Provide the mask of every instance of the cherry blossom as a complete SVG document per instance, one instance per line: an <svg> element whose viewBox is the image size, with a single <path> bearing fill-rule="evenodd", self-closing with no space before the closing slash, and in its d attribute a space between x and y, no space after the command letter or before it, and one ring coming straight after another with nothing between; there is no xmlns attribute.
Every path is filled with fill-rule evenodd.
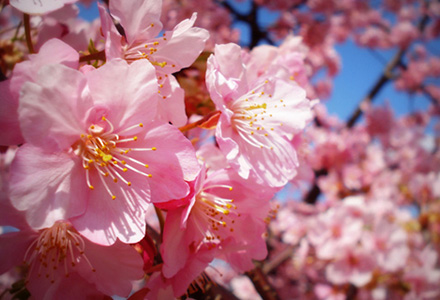
<svg viewBox="0 0 440 300"><path fill-rule="evenodd" d="M282 80L269 78L255 82L247 82L245 68L242 61L239 46L232 44L221 46L216 46L214 55L208 58L207 83L211 96L217 107L222 113L216 131L216 138L222 151L233 168L237 169L241 177L256 176L266 184L275 187L283 185L295 175L295 170L298 164L295 151L289 142L293 137L292 132L297 132L303 128L311 116L310 111L310 103L305 97L305 91L295 84L286 82ZM287 108L297 111L297 118L291 118L284 113Z"/></svg>
<svg viewBox="0 0 440 300"><path fill-rule="evenodd" d="M145 233L145 212L150 202L161 202L185 196L190 190L184 180L191 180L198 171L195 154L189 142L171 125L151 121L155 113L157 89L154 70L150 64L142 61L129 66L123 61L113 61L98 70L86 74L58 65L43 67L37 83L26 82L20 100L19 117L27 144L21 148L14 162L11 183L11 199L17 209L26 210L28 222L36 228L49 226L58 219L76 218L71 220L79 232L98 243L113 244L117 236L125 242L138 242ZM116 78L127 82L118 90L110 87ZM64 78L69 78L69 85L56 83ZM43 182L47 182L53 187L47 191ZM65 192L66 188L72 191L68 196ZM42 164L53 168L41 168ZM47 76L51 77L50 81L44 80ZM69 112L64 108L71 107Z"/></svg>

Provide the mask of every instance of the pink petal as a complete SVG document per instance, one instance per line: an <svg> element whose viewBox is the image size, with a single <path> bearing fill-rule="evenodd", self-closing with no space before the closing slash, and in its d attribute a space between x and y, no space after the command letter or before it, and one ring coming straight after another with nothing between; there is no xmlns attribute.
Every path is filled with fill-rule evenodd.
<svg viewBox="0 0 440 300"><path fill-rule="evenodd" d="M14 267L20 265L23 261L27 249L36 238L38 235L37 233L27 230L29 231L12 232L0 235L0 257L3 257L0 261L0 274L2 274Z"/></svg>
<svg viewBox="0 0 440 300"><path fill-rule="evenodd" d="M0 103L1 107L0 112L0 128L3 128L0 132L0 145L16 145L20 144L24 142L21 132L18 120L17 107L18 109L18 99L10 93L10 84L11 80L7 80L0 82Z"/></svg>
<svg viewBox="0 0 440 300"><path fill-rule="evenodd" d="M195 179L200 169L199 165L196 158L194 149L190 141L175 127L171 125L158 123L157 122L143 126L148 130L144 137L139 136L139 140L135 143L144 143L146 148L151 148L155 147L158 150L145 152L132 152L132 156L140 161L147 163L149 166L148 171L152 176L148 179L151 189L151 202L162 202L185 197L189 192L189 185L184 181L191 181Z"/></svg>
<svg viewBox="0 0 440 300"><path fill-rule="evenodd" d="M107 12L106 8L103 4L98 2L98 7L100 15L102 33L105 39L105 49L106 59L110 61L111 60L117 58L122 58L123 56L122 46L123 38L119 33L114 25L112 17Z"/></svg>
<svg viewBox="0 0 440 300"><path fill-rule="evenodd" d="M31 274L29 282L26 286L31 294L33 299L61 299L66 300L89 299L111 300L112 298L98 291L95 286L75 272L69 274L69 277L65 277L64 274L57 274L59 275L56 281L52 284L47 278L36 275L35 269Z"/></svg>
<svg viewBox="0 0 440 300"><path fill-rule="evenodd" d="M109 111L107 117L111 122L117 126L115 130L126 128L132 125L151 121L155 117L158 98L158 87L155 69L148 61L144 60L137 61L129 65L123 60L114 60L108 62L103 66L95 71L89 72L86 74L88 81L91 95L95 104L105 105Z"/></svg>
<svg viewBox="0 0 440 300"><path fill-rule="evenodd" d="M39 0L35 1L19 0L10 0L9 2L11 6L24 13L36 15L45 14L56 10L62 7L66 4L74 3L79 0Z"/></svg>
<svg viewBox="0 0 440 300"><path fill-rule="evenodd" d="M230 43L225 45L216 45L215 50L215 55L211 55L208 59L206 78L206 84L212 99L216 104L216 105L219 110L223 103L236 99L240 96L245 94L248 90L248 86L246 78L246 74L241 55L241 49L238 45Z"/></svg>
<svg viewBox="0 0 440 300"><path fill-rule="evenodd" d="M163 82L164 87L161 90L161 95L166 95L164 100L164 98L159 99L158 106L158 110L156 120L162 120L166 122L171 122L174 126L178 127L183 126L187 123L187 118L185 110L184 95L184 90L180 87L178 83L174 76L169 75L167 80Z"/></svg>
<svg viewBox="0 0 440 300"><path fill-rule="evenodd" d="M86 83L84 76L78 71L66 67L62 65L48 65L40 69L36 84L28 82L24 84L21 92L19 109L18 110L21 127L23 135L27 141L49 150L56 151L69 149L72 145L79 137L83 130L84 119L87 111L91 106L90 99L84 94Z"/></svg>
<svg viewBox="0 0 440 300"><path fill-rule="evenodd" d="M206 41L209 38L209 34L207 30L193 26L196 19L196 13L194 13L191 18L182 21L171 31L167 31L165 34L167 41L163 47L158 47L158 51L153 55L157 61L167 61L168 65L175 64L174 70L171 72L175 72L183 68L188 67L192 64L204 49Z"/></svg>
<svg viewBox="0 0 440 300"><path fill-rule="evenodd" d="M161 253L164 263L162 270L164 276L171 279L186 263L189 256L189 248L185 236L186 231L180 228L180 222L182 213L182 209L175 209L175 210L168 211L164 229L163 240L161 247Z"/></svg>
<svg viewBox="0 0 440 300"><path fill-rule="evenodd" d="M25 212L19 211L11 204L9 199L4 191L0 191L0 226L9 226L14 227L18 229L29 229L29 224L28 226L25 216Z"/></svg>
<svg viewBox="0 0 440 300"><path fill-rule="evenodd" d="M13 74L11 78L11 93L17 97L23 84L27 81L35 82L39 69L44 66L50 64L62 64L73 69L77 69L79 65L79 55L77 51L59 39L51 39L44 43L37 54L33 54L29 55L29 60L19 63L14 67Z"/></svg>
<svg viewBox="0 0 440 300"><path fill-rule="evenodd" d="M97 271L93 272L91 267L84 261L76 266L79 274L88 281L96 285L96 288L107 295L117 295L127 298L132 289L132 281L138 280L142 278L144 274L143 269L143 260L137 251L131 246L118 241L114 244L110 246L100 246L85 240L85 254L91 265Z"/></svg>
<svg viewBox="0 0 440 300"><path fill-rule="evenodd" d="M84 236L95 243L102 245L112 245L118 239L126 243L135 243L141 240L145 234L145 220L146 212L150 198L148 182L145 178L131 174L124 175L126 179L131 182L132 186L130 187L121 182L115 183L111 180L105 179L112 193L116 198L113 200L96 172L91 175L91 181L94 186L94 190L90 190L88 198L89 200L85 213L77 217L70 219L75 228ZM82 184L86 187L85 180Z"/></svg>
<svg viewBox="0 0 440 300"><path fill-rule="evenodd" d="M10 193L11 202L18 210L26 210L26 217L28 222L32 227L37 228L49 227L56 221L78 215L84 212L86 206L87 196L87 186L83 183L85 182L84 173L81 162L79 158L65 153L49 153L42 150L29 144L25 144L18 150L15 158L11 166Z"/></svg>
<svg viewBox="0 0 440 300"><path fill-rule="evenodd" d="M18 103L19 93L23 84L27 81L35 82L38 71L41 67L48 64L56 63L60 63L72 68L77 69L79 57L78 52L63 42L57 39L51 39L42 46L38 54L31 54L28 61L21 62L15 65L12 77L8 80L0 83L0 100L2 108L0 111L0 123L1 127L6 129L0 132L0 144L5 145L11 145L23 143L23 139L19 125L18 116Z"/></svg>
<svg viewBox="0 0 440 300"><path fill-rule="evenodd" d="M130 1L120 0L115 0L110 2L110 11L113 16L120 21L123 28L129 44L135 41L137 38L144 37L155 38L162 28L160 20L162 5L162 1L156 1L134 0ZM153 28L150 24L154 24Z"/></svg>

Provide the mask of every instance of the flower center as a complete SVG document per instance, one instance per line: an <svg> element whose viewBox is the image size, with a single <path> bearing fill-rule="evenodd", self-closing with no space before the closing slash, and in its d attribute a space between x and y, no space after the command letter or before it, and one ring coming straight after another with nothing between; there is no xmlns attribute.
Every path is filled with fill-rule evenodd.
<svg viewBox="0 0 440 300"><path fill-rule="evenodd" d="M25 254L24 261L30 265L29 275L34 268L38 268L37 271L39 277L44 276L54 284L57 276L57 272L59 268L64 268L64 273L67 278L71 270L80 260L84 260L94 272L96 271L93 267L85 254L85 244L82 238L73 228L70 224L63 222L58 222L49 228L42 230L39 236L28 248Z"/></svg>
<svg viewBox="0 0 440 300"><path fill-rule="evenodd" d="M128 146L129 143L138 141L138 136L126 136L122 137L119 135L139 127L143 127L142 123L131 126L120 131L116 135L113 124L103 116L102 121L106 122L108 126L102 126L106 124L93 124L88 128L88 132L80 135L80 139L73 147L76 154L82 158L82 165L86 172L86 179L88 187L93 191L95 187L91 184L90 173L92 169L96 170L101 181L106 190L113 200L117 199L115 195L107 182L110 179L115 183L121 182L127 186L132 186L131 181L127 180L124 174L129 171L150 179L153 174L146 173L142 170L149 168L149 165L134 158L129 155L130 152L141 151L157 151L156 147L146 148Z"/></svg>
<svg viewBox="0 0 440 300"><path fill-rule="evenodd" d="M268 149L272 150L274 146L270 138L271 134L274 130L274 126L277 125L282 126L282 123L276 123L271 112L277 108L278 108L278 104L272 105L272 95L268 94L263 90L264 86L268 81L265 82L249 93L241 97L230 105L230 108L234 113L232 117L232 124L237 132L244 141L253 146L263 149ZM280 103L284 102L281 98Z"/></svg>
<svg viewBox="0 0 440 300"><path fill-rule="evenodd" d="M221 197L210 192L206 192L207 189L217 188L232 190L232 186L222 185L212 185L203 188L196 196L196 202L194 206L193 211L196 215L197 220L201 221L203 225L197 222L197 226L204 236L207 241L212 241L216 240L221 241L224 239L224 235L234 231L234 227L235 219L241 216L241 214L236 212L238 206L234 203L234 199L226 198Z"/></svg>

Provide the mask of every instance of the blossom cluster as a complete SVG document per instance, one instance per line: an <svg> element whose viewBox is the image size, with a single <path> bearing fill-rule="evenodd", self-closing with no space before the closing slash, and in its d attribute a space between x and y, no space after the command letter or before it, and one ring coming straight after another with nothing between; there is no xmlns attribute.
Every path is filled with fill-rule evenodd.
<svg viewBox="0 0 440 300"><path fill-rule="evenodd" d="M440 295L440 123L440 59L437 52L440 29L440 6L438 1L280 0L202 0L101 0L0 0L0 299L236 299L438 299ZM344 61L339 55L338 45L370 53L385 67L382 73L346 122L326 112L326 103ZM407 115L401 115L405 103L397 103L395 98L375 106L372 100L405 94L410 95ZM348 91L357 90L354 79L371 67L359 62L360 69L342 87ZM96 8L96 19L90 22L81 19L80 11L89 6ZM336 99L349 107L354 99Z"/></svg>
<svg viewBox="0 0 440 300"><path fill-rule="evenodd" d="M281 47L258 47L249 52L234 43L216 44L207 59L205 87L215 108L210 114L188 118L185 111L184 89L174 75L193 64L205 48L209 35L207 30L195 26L196 12L167 31L160 22L162 1L133 1L111 0L108 6L99 2L100 21L89 24L80 23L73 16L77 10L74 1L10 1L8 25L13 26L14 16L23 16L28 51L23 47L23 59L6 72L7 79L0 82L2 108L0 142L6 152L2 156L0 225L9 230L0 236L0 271L17 280L16 289L9 289L17 297L28 295L36 299L76 299L134 295L148 299L166 299L181 296L204 280L203 270L215 259L222 259L238 272L250 271L254 266L253 260L263 260L267 254L265 231L273 212L269 200L296 175L299 163L294 140L311 120L314 101L307 99L303 52L291 50L301 47L301 39L292 37Z"/></svg>

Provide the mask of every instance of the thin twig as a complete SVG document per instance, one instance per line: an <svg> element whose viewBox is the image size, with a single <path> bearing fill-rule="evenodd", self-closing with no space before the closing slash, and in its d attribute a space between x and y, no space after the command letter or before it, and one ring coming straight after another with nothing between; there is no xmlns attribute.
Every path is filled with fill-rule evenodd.
<svg viewBox="0 0 440 300"><path fill-rule="evenodd" d="M23 16L23 20L25 29L25 33L26 41L29 52L30 54L35 53L34 48L32 43L31 32L30 21L30 17L28 14L24 14Z"/></svg>

